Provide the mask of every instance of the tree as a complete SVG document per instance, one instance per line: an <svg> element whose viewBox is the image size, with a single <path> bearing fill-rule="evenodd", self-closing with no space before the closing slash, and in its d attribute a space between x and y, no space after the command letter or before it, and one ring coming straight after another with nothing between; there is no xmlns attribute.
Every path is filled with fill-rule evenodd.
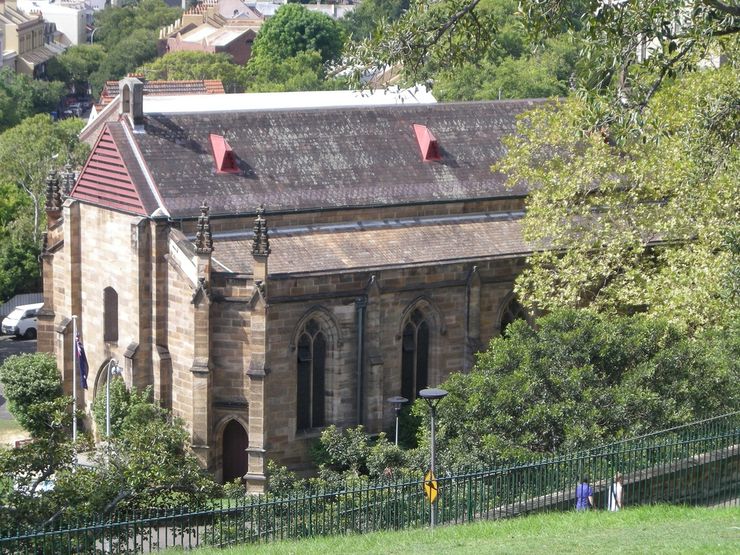
<svg viewBox="0 0 740 555"><path fill-rule="evenodd" d="M243 76L245 89L249 92L274 92L324 90L335 90L346 86L345 80L336 78L332 79L326 79L325 67L318 52L312 50L300 52L295 56L281 60L274 60L262 58L253 59L247 66Z"/></svg>
<svg viewBox="0 0 740 555"><path fill-rule="evenodd" d="M348 36L352 40L361 40L370 37L378 28L384 24L396 21L409 6L409 0L362 0L355 8L340 20Z"/></svg>
<svg viewBox="0 0 740 555"><path fill-rule="evenodd" d="M95 454L93 466L77 466L74 461L74 447L69 438L71 399L62 395L60 377L53 358L45 354L10 357L0 369L0 376L13 413L32 434L33 441L17 449L0 449L0 473L15 486L0 489L0 535L15 535L20 528L36 529L44 524L70 524L82 518L105 516L117 509L130 510L199 504L219 493L219 488L200 468L188 445L188 434L181 422L150 401L150 391L117 394L115 399L125 399L115 410L115 434L104 447ZM121 393L122 380L115 380L114 391ZM80 436L77 448L85 448L86 437ZM53 488L40 488L47 480L53 480Z"/></svg>
<svg viewBox="0 0 740 555"><path fill-rule="evenodd" d="M182 422L141 394L134 393L130 396L126 414L116 427L116 435L110 438L106 447L98 452L91 468L58 473L54 494L58 504L64 508L64 514L70 517L106 515L117 509L122 510L190 506L197 506L217 493L218 487L200 468L196 459L189 450L188 433Z"/></svg>
<svg viewBox="0 0 740 555"><path fill-rule="evenodd" d="M677 74L692 70L708 56L736 55L740 42L740 7L735 3L726 3L720 0L649 0L606 2L599 0L563 0L556 2L537 0L523 0L522 13L533 31L543 36L564 28L573 29L573 13L585 14L578 25L583 27L578 42L583 56L589 59L588 71L583 74L582 89L585 95L592 97L592 104L600 104L600 110L592 110L590 122L593 128L612 124L640 126L640 115L664 82ZM598 98L607 99L607 103L599 103Z"/></svg>
<svg viewBox="0 0 740 555"><path fill-rule="evenodd" d="M83 125L81 120L73 118L54 123L48 115L40 114L26 119L18 125L0 135L0 168L3 179L15 185L27 195L33 207L31 214L32 223L31 234L34 244L40 244L40 231L44 216L42 210L45 188L45 179L50 169L59 169L68 162L75 166L81 164L87 156L88 146L79 142L77 136Z"/></svg>
<svg viewBox="0 0 740 555"><path fill-rule="evenodd" d="M98 95L107 80L119 80L146 62L156 57L157 38L159 29L174 22L182 13L179 8L171 8L161 0L140 0L122 7L109 7L95 14L96 42L104 46L107 56L100 63L97 70L92 73L89 80L94 94Z"/></svg>
<svg viewBox="0 0 740 555"><path fill-rule="evenodd" d="M244 68L233 63L230 55L223 53L209 53L193 51L169 52L163 56L143 65L138 71L142 72L149 80L192 80L215 79L222 81L225 90L232 92L243 88L244 75Z"/></svg>
<svg viewBox="0 0 740 555"><path fill-rule="evenodd" d="M43 353L16 355L7 358L0 368L0 381L4 387L4 394L8 401L8 407L10 411L21 425L35 436L43 435L47 423L46 416L37 410L37 406L46 406L62 395L62 386L55 359L50 355Z"/></svg>
<svg viewBox="0 0 740 555"><path fill-rule="evenodd" d="M709 54L735 56L739 48L740 10L735 4L714 0L638 0L633 2L594 0L522 0L519 14L536 44L545 38L568 32L579 49L585 62L576 83L592 108L583 124L595 130L605 125L640 126L640 115L653 95L667 79L694 67ZM355 62L374 67L402 63L410 78L416 80L428 76L428 66L442 60L455 66L468 62L496 43L500 20L488 0L416 0L399 20L353 50L351 57Z"/></svg>
<svg viewBox="0 0 740 555"><path fill-rule="evenodd" d="M441 465L449 469L461 466L490 466L514 460L526 460L559 452L577 450L735 410L740 400L740 346L737 323L732 334L703 336L697 341L664 320L654 320L642 315L627 317L612 317L574 310L556 311L538 320L538 330L519 320L507 328L507 337L493 338L487 351L479 355L474 369L468 374L454 374L440 386L450 393L438 407L437 445ZM413 408L426 421L420 428L423 438L421 450L428 449L428 407L419 401Z"/></svg>
<svg viewBox="0 0 740 555"><path fill-rule="evenodd" d="M33 241L29 234L24 237L14 237L8 228L3 230L6 234L6 238L0 245L0 300L7 300L16 294L25 293L31 293L40 291L42 286L38 258L40 251L39 245Z"/></svg>
<svg viewBox="0 0 740 555"><path fill-rule="evenodd" d="M81 44L72 46L60 55L49 61L47 73L52 79L65 82L69 86L81 91L86 90L91 75L98 70L106 57L106 53L102 46L97 44L93 45Z"/></svg>
<svg viewBox="0 0 740 555"><path fill-rule="evenodd" d="M262 26L254 42L252 53L252 61L268 60L279 61L294 57L301 52L316 51L320 53L322 62L337 60L341 53L343 45L343 33L341 25L328 16L317 12L310 11L298 4L288 4L281 7L272 18L268 19Z"/></svg>
<svg viewBox="0 0 740 555"><path fill-rule="evenodd" d="M645 310L652 315L664 317L687 329L726 324L737 316L737 302L727 304L723 289L733 258L723 232L738 228L737 215L740 211L740 153L738 146L740 83L736 69L727 67L717 70L691 73L665 85L650 101L644 110L640 137L613 142L608 131L584 133L583 124L592 108L585 100L576 97L529 115L518 127L518 136L507 141L508 155L496 168L508 173L512 184L527 183L530 187L524 229L525 236L539 250L529 258L529 266L517 283L517 291L527 303L545 311L564 306L582 306L611 313Z"/></svg>
<svg viewBox="0 0 740 555"><path fill-rule="evenodd" d="M0 72L0 132L16 125L26 118L38 113L48 113L56 109L64 93L64 83L55 81L50 82L35 80L28 76L17 74L9 68L3 68Z"/></svg>
<svg viewBox="0 0 740 555"><path fill-rule="evenodd" d="M152 394L149 388L138 392L135 387L128 389L122 378L112 379L109 388L110 400L109 404L111 437L119 437L123 430L126 417L130 414L135 406L146 404L151 398ZM106 430L106 396L104 392L94 398L92 407L94 419L99 436L103 436Z"/></svg>
<svg viewBox="0 0 740 555"><path fill-rule="evenodd" d="M156 31L145 29L136 29L120 41L107 49L107 56L96 71L90 77L91 87L96 95L101 91L106 81L113 79L117 80L122 78L144 63L156 57Z"/></svg>
<svg viewBox="0 0 740 555"><path fill-rule="evenodd" d="M96 30L95 41L103 44L107 52L115 50L117 45L130 37L134 32L144 30L156 32L161 28L172 23L179 18L182 12L179 8L171 8L162 0L140 0L122 7L110 6L103 10L95 13L95 24Z"/></svg>

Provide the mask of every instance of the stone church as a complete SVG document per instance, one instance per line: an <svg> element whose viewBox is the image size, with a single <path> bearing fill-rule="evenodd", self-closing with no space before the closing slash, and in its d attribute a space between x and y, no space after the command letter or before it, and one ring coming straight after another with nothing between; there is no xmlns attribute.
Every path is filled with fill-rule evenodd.
<svg viewBox="0 0 740 555"><path fill-rule="evenodd" d="M413 400L421 388L438 385L452 372L469 370L476 353L521 311L511 292L528 250L519 233L526 191L506 189L504 176L490 170L503 151L501 137L514 132L516 116L541 104L537 100L303 109L220 111L215 107L175 113L143 113L141 83L130 78L122 83L120 117L105 124L71 191L65 196L52 176L47 193L48 226L42 258L45 306L39 317L39 350L55 353L68 391L73 387L73 315L90 364L89 389L78 391L78 407L89 412L94 396L104 394L108 361L119 361L127 385L152 386L156 399L187 423L194 451L203 465L223 481L243 476L250 491L263 490L268 459L298 471L310 468L309 447L326 425L349 426L363 424L370 433L390 428L394 414L388 398L399 394Z"/></svg>

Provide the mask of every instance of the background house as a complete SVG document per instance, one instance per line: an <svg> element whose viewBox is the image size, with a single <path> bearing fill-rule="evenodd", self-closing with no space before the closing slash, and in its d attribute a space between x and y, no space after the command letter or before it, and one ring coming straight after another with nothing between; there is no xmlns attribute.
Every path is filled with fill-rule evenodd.
<svg viewBox="0 0 740 555"><path fill-rule="evenodd" d="M212 5L199 4L184 13L180 19L160 31L157 54L162 55L168 52L185 51L196 51L212 53L224 52L230 54L235 64L243 65L249 60L254 40L264 18L258 13L247 9L248 13L244 11L234 11L230 16L225 16L220 13L218 4Z"/></svg>
<svg viewBox="0 0 740 555"><path fill-rule="evenodd" d="M12 67L16 72L30 75L36 78L46 75L46 65L49 60L64 51L66 47L59 43L52 41L51 28L48 29L40 11L34 11L26 14L19 10L14 0L0 0L0 24L3 28L4 36L3 65Z"/></svg>
<svg viewBox="0 0 740 555"><path fill-rule="evenodd" d="M80 407L88 410L93 398L104 390L107 364L113 357L122 363L127 384L153 387L156 398L188 423L193 447L203 465L224 480L245 476L249 490L262 491L268 458L295 470L310 469L309 448L325 425L364 425L372 433L390 427L394 412L385 399L401 394L413 400L420 389L438 384L452 372L471 368L475 352L522 312L511 291L529 249L519 234L525 191L506 189L503 176L489 170L503 152L501 138L514 130L516 116L540 101L518 101L236 110L214 104L207 109L144 111L143 84L130 78L121 84L121 120L106 123L64 206L51 179L47 208L48 228L43 254L44 310L39 316L39 350L55 352L68 390L72 384L73 352L71 317L76 315L90 365L90 389L79 394Z"/></svg>
<svg viewBox="0 0 740 555"><path fill-rule="evenodd" d="M18 9L27 14L34 12L40 12L45 21L55 24L56 28L64 37L61 42L67 45L77 45L89 42L88 26L93 26L93 8L84 1L74 0L16 0Z"/></svg>

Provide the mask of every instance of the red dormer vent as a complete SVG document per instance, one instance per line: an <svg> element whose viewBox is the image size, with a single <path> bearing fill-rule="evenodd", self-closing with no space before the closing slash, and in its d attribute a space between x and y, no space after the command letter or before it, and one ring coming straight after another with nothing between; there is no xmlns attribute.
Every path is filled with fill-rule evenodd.
<svg viewBox="0 0 740 555"><path fill-rule="evenodd" d="M437 140L427 126L419 124L414 124L414 129L423 161L440 160L441 158Z"/></svg>
<svg viewBox="0 0 740 555"><path fill-rule="evenodd" d="M238 173L239 169L236 162L236 158L232 149L224 137L216 134L210 134L209 137L212 148L217 173Z"/></svg>

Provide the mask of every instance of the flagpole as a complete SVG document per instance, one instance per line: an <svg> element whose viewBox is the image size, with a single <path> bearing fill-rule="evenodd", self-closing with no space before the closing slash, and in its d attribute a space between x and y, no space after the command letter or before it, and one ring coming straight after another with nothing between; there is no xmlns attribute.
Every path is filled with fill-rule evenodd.
<svg viewBox="0 0 740 555"><path fill-rule="evenodd" d="M77 430L76 410L77 408L77 393L76 382L78 349L77 342L77 316L73 315L72 317L73 323L73 415L72 429L73 437L73 443L76 442Z"/></svg>

